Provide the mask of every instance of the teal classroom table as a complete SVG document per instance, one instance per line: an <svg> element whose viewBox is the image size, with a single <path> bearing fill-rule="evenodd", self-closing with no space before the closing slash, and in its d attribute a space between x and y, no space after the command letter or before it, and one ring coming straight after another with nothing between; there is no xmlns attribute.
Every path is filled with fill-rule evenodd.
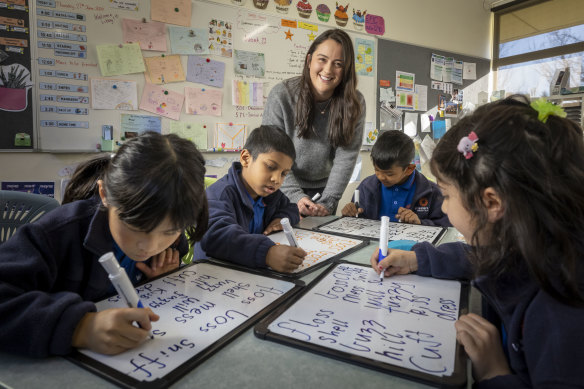
<svg viewBox="0 0 584 389"><path fill-rule="evenodd" d="M270 389L274 388L285 389L314 388L325 389L362 388L391 388L396 389L425 388L429 386L395 376L276 343L260 339L254 336L252 327L228 344L173 385L172 389L192 388L235 389ZM36 359L0 353L0 389L8 388L17 389L116 388L117 386L61 357L53 357L45 359ZM369 258L377 243L372 244L344 258L353 262L369 263ZM336 218L331 216L320 218L309 217L301 221L299 227L310 228ZM470 308L471 312L480 312L480 298L475 290L471 290ZM457 231L450 228L439 243L454 241L457 237ZM309 273L300 279L308 285L325 268ZM471 387L470 377L467 386Z"/></svg>

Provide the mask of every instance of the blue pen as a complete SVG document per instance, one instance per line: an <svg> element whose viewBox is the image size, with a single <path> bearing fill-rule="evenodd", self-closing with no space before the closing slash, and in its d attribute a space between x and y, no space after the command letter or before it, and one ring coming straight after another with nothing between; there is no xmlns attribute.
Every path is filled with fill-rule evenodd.
<svg viewBox="0 0 584 389"><path fill-rule="evenodd" d="M388 246L389 224L389 216L382 216L381 219L380 235L379 242L379 254L378 263L382 261L388 254ZM383 280L384 274L385 269L382 269L380 273L380 282L384 281Z"/></svg>
<svg viewBox="0 0 584 389"><path fill-rule="evenodd" d="M113 253L114 252L108 252L100 257L99 262L104 268L108 274L108 276L113 285L120 296L130 308L145 308L140 300L134 287L128 277L125 269L120 267L118 262ZM148 337L153 338L152 334L150 332Z"/></svg>

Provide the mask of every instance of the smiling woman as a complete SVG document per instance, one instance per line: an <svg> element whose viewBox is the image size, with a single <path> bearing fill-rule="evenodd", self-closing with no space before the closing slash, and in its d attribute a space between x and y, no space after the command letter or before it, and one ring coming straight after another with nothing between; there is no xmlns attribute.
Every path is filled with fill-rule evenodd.
<svg viewBox="0 0 584 389"><path fill-rule="evenodd" d="M357 89L357 80L355 72L353 43L347 33L339 29L331 29L324 32L315 39L307 52L302 75L284 81L275 86L269 94L263 117L263 124L275 125L283 129L293 141L297 156L295 164L281 187L282 192L293 202L297 203L300 213L304 215L321 216L335 213L339 201L347 185L356 162L362 138L365 116L365 102L363 96ZM318 193L322 194L318 202L311 201L312 196Z"/></svg>

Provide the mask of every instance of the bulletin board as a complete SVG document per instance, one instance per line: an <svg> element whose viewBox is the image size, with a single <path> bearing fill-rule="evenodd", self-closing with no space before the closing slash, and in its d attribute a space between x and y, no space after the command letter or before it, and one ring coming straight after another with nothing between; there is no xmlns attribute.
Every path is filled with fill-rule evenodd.
<svg viewBox="0 0 584 389"><path fill-rule="evenodd" d="M457 341L454 323L462 313L466 313L468 304L468 285L457 281L442 280L410 274L385 278L382 282L370 266L342 262L335 265L315 279L308 288L267 316L254 327L256 337L284 344L420 382L441 387L466 387L466 356L461 345Z"/></svg>
<svg viewBox="0 0 584 389"><path fill-rule="evenodd" d="M31 45L34 49L32 71L35 86L33 96L37 141L33 148L45 151L95 151L105 129L110 129L116 141L125 135L122 131L122 120L127 125L127 115L141 115L139 128L160 128L163 133L176 132L193 140L203 150L214 147L216 143L225 143L225 147L241 144L248 132L261 124L264 101L272 87L281 80L300 74L305 54L313 38L325 30L335 27L334 21L319 25L315 11L309 19L300 19L295 8L285 15L277 13L272 3L265 11L204 0L187 1L173 0L158 3L172 5L172 11L187 3L191 8L186 26L176 25L178 18L173 13L163 25L166 35L165 50L152 38L147 49L141 47L145 70L129 74L104 73L97 52L113 56L117 45L127 52L130 44L123 41L122 23L129 19L134 23L131 28L140 30L140 22L151 23L151 1L105 0L82 2L75 0L37 0L31 6ZM375 92L377 66L374 61L368 74L358 76L358 88L365 97L367 107L366 120L373 123L376 115ZM92 100L95 79L117 82L115 92L94 101L102 108L117 95L129 90L126 101L108 109L97 109ZM180 44L180 28L189 28L195 37L216 36L217 45L210 51L200 42L190 46ZM164 56L169 67L179 63L185 73L183 82L180 74L160 78L151 62ZM189 68L212 64L218 69L224 66L222 77L208 77L204 84ZM347 29L355 44L359 40L370 46L373 54L377 55L377 36ZM179 107L173 105L182 95L191 101ZM141 109L145 94L153 112ZM145 80L145 74L150 74L154 89ZM237 105L232 104L232 92L235 88L236 92ZM117 65L111 56L107 68ZM173 102L161 100L177 97ZM179 113L168 112L176 107ZM107 44L109 52L101 50ZM197 54L184 54L194 50ZM122 60L120 65L129 65Z"/></svg>
<svg viewBox="0 0 584 389"><path fill-rule="evenodd" d="M478 103L477 96L480 91L488 91L488 81L487 76L490 70L490 59L474 57L441 50L403 43L379 38L378 43L378 72L377 76L380 84L384 80L389 81L390 86L395 93L396 87L396 71L411 73L415 75L414 83L427 86L427 110L435 114L438 104L439 95L446 95L448 101L452 95L431 88L431 64L432 54L437 54L446 57L451 57L456 60L476 64L476 80L463 79L463 85L453 84L454 88L462 89L464 98L476 105ZM380 109L377 109L376 118L377 128L382 129L380 118ZM380 95L380 89L379 84L376 89L377 98L376 103L379 107ZM417 134L421 136L421 122L418 117ZM426 111L402 110L405 112L426 113ZM443 31L446 40L449 32ZM455 33L465 33L463 32L451 32Z"/></svg>
<svg viewBox="0 0 584 389"><path fill-rule="evenodd" d="M137 287L137 291L143 305L150 308L160 316L160 320L151 324L153 337L136 348L114 355L103 355L85 349L76 351L69 359L122 387L131 388L167 388L250 326L285 300L300 290L304 284L299 281L288 281L250 273L203 261L199 261L177 271ZM96 303L98 310L125 307L122 299L117 295Z"/></svg>

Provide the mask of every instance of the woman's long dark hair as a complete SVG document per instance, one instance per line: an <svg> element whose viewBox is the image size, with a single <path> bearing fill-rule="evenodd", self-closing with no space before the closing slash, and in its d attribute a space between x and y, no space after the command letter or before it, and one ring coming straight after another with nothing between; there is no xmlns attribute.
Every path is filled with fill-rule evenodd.
<svg viewBox="0 0 584 389"><path fill-rule="evenodd" d="M78 166L66 188L63 203L89 198L97 194L97 180L102 179L108 204L116 207L120 220L143 231L152 231L168 216L176 228L186 230L192 243L200 240L207 229L208 219L208 209L204 183L204 159L193 143L174 134L164 135L153 132L147 132L139 136L128 140L123 144L115 155L104 154L83 163Z"/></svg>
<svg viewBox="0 0 584 389"><path fill-rule="evenodd" d="M315 100L310 75L309 63L312 55L319 45L328 39L332 39L341 45L343 52L343 77L339 85L335 89L329 107L329 128L328 137L333 147L346 146L350 144L355 133L355 127L363 109L361 105L357 91L357 79L355 69L353 44L347 33L339 29L331 29L320 34L312 43L306 55L304 67L297 90L291 92L298 95L295 114L295 124L299 128L298 137L303 138L311 137L312 129L312 124L315 114Z"/></svg>
<svg viewBox="0 0 584 389"><path fill-rule="evenodd" d="M582 129L573 121L556 116L549 116L545 124L538 119L538 113L524 96L512 97L479 107L472 115L463 118L439 140L431 160L432 173L441 181L452 184L459 190L463 204L471 216L475 230L472 238L473 250L478 273L502 276L508 273L517 274L518 269L524 269L541 285L542 289L559 301L574 305L583 305L584 297L580 288L581 282L584 240L584 145ZM503 216L491 226L487 220L487 212L483 204L482 193L488 187L494 188L501 198L504 208ZM478 136L478 148L470 160L457 150L458 141L473 130Z"/></svg>

